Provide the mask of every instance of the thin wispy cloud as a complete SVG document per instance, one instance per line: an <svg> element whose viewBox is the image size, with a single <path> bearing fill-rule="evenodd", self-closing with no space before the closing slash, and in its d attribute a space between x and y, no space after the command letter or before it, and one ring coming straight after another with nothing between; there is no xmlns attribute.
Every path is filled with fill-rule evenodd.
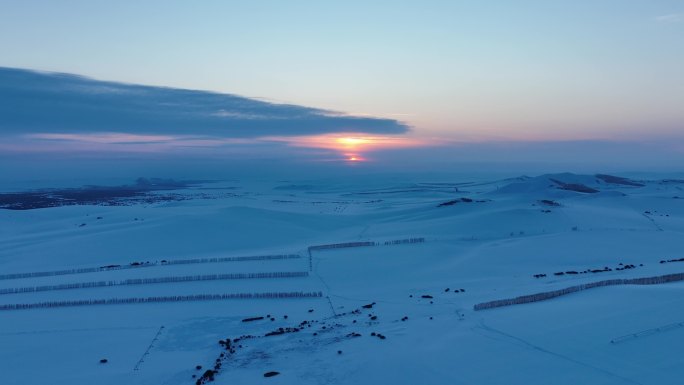
<svg viewBox="0 0 684 385"><path fill-rule="evenodd" d="M684 22L684 13L673 13L671 14L667 14L658 16L654 18L655 21L661 23L679 23Z"/></svg>
<svg viewBox="0 0 684 385"><path fill-rule="evenodd" d="M103 154L112 153L159 153L176 154L181 150L197 150L195 151L182 151L188 154L200 154L210 150L225 152L229 149L230 153L239 147L250 148L267 145L271 146L272 141L255 138L221 138L209 137L154 135L140 135L121 133L39 133L35 134L19 135L0 139L0 151L7 155L11 154L52 153L68 154L73 153Z"/></svg>
<svg viewBox="0 0 684 385"><path fill-rule="evenodd" d="M124 134L113 133L91 134L45 134L39 133L25 135L26 138L33 139L47 140L66 141L76 141L88 143L124 144L127 143L159 143L172 141L177 138L172 136L160 135L146 135Z"/></svg>

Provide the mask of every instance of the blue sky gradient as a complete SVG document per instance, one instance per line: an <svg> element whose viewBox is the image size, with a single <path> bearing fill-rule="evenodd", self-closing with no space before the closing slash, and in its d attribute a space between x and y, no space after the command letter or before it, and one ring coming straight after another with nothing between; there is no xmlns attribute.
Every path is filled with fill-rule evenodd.
<svg viewBox="0 0 684 385"><path fill-rule="evenodd" d="M551 1L356 1L334 2L300 1L207 1L190 3L181 1L28 1L0 1L0 65L75 73L107 80L217 91L358 114L401 119L420 130L461 139L568 139L661 136L679 134L684 117L680 104L684 97L684 49L684 4L680 1L648 0Z"/></svg>
<svg viewBox="0 0 684 385"><path fill-rule="evenodd" d="M0 67L72 73L98 80L44 74L41 83L3 81L0 127L0 163L19 165L52 158L78 164L83 157L102 160L126 157L134 170L154 159L184 155L221 161L242 162L250 159L272 165L314 161L318 165L355 158L374 161L374 166L397 169L447 167L486 162L501 164L544 164L572 171L573 166L635 170L674 169L684 158L684 2L671 0L401 1L199 1L0 1ZM359 145L333 135L378 135ZM61 78L73 81L66 89L53 81ZM318 135L313 141L301 136Z"/></svg>

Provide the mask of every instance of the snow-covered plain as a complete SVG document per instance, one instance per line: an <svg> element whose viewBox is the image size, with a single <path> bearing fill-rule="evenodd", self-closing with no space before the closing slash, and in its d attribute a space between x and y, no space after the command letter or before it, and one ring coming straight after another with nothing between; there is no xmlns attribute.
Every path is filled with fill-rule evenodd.
<svg viewBox="0 0 684 385"><path fill-rule="evenodd" d="M143 303L0 310L0 384L194 384L219 361L213 384L242 384L681 384L684 368L680 347L684 337L684 282L644 286L616 286L597 288L536 303L474 311L474 304L608 279L646 277L684 272L684 262L659 262L684 257L684 180L626 180L590 175L559 174L490 181L389 182L332 184L314 181L232 182L209 183L174 192L194 199L123 206L70 206L20 211L0 210L0 275L51 271L150 262L144 267L0 280L0 289L133 279L240 273L293 272L309 274L297 277L225 279L52 290L0 295L0 305L63 301L204 294L320 292L320 297ZM299 257L168 265L163 261L291 254ZM320 249L311 246L346 242L375 242L374 246ZM249 335L235 342L233 354L218 341ZM279 329L296 331L264 336ZM413 243L391 244L406 239L420 240ZM245 318L261 316L262 320L242 322ZM280 372L274 377L263 377L269 371Z"/></svg>

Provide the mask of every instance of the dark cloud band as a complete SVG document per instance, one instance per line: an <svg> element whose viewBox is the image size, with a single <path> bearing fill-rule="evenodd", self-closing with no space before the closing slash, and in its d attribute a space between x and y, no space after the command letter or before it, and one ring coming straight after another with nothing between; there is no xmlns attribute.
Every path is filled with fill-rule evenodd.
<svg viewBox="0 0 684 385"><path fill-rule="evenodd" d="M339 132L358 132L378 134L400 134L408 131L408 126L398 121L390 119L344 116L331 111L286 104L275 104L233 95L191 90L136 85L99 81L69 74L47 73L0 67L0 129L4 134L117 132L139 134L191 135L230 138L245 138L267 136L309 135Z"/></svg>

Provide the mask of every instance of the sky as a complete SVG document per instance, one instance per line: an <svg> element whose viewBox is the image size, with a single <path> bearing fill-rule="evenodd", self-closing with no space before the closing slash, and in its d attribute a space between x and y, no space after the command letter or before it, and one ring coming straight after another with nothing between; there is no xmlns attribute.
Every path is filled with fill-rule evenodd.
<svg viewBox="0 0 684 385"><path fill-rule="evenodd" d="M109 127L104 119L76 138L72 120L69 129L37 128L37 123L54 120L44 111L30 129L3 127L0 157L17 156L47 143L71 143L70 152L80 145L83 150L122 134L142 136L128 139L129 146L121 146L121 136L111 140L124 153L139 152L141 139L159 143L157 135L194 141L195 148L204 141L222 141L221 150L244 157L264 157L252 147L267 147L265 154L325 160L361 161L385 158L395 163L410 151L414 159L432 159L433 163L444 163L447 154L459 153L452 161L463 163L462 154L471 154L470 160L501 159L499 147L525 150L503 152L518 160L538 162L559 154L545 150L550 146L589 148L600 165L603 142L614 156L625 158L625 168L673 166L665 159L684 158L684 5L682 1L649 0L515 1L199 1L0 1L0 67L71 73L105 81L208 91L246 97L276 106L287 105L315 110L326 119L305 129L290 116L250 130L249 141L233 127L219 134L197 123L191 136L176 127L166 132L141 126ZM576 153L566 151L564 161L571 165ZM225 110L225 119L246 111ZM206 152L218 156L215 143ZM36 108L32 101L21 108ZM346 124L356 118L358 126Z"/></svg>

